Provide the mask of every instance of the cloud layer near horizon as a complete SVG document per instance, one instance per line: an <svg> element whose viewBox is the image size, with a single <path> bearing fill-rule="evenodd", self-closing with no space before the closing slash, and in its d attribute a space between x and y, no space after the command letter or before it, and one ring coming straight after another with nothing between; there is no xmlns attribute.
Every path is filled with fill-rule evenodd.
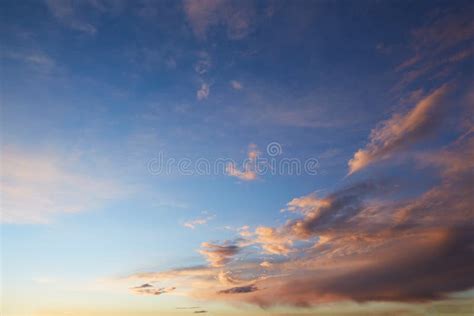
<svg viewBox="0 0 474 316"><path fill-rule="evenodd" d="M320 198L315 194L289 201L287 208L298 216L279 227L258 227L254 230L242 230L240 243L221 245L203 243L201 253L207 257L210 267L183 269L156 274L152 273L132 276L139 279L171 282L191 296L202 299L244 301L262 306L283 305L307 306L321 303L351 300L360 302L375 301L399 301L403 302L422 301L447 298L450 293L467 290L474 286L474 213L472 209L474 202L474 169L472 163L458 163L474 161L474 134L469 132L449 146L428 156L414 158L426 168L437 168L440 179L439 184L416 197L393 200L389 198L393 188L391 181L370 180L358 182Z"/></svg>
<svg viewBox="0 0 474 316"><path fill-rule="evenodd" d="M201 299L245 302L263 306L283 305L306 306L330 302L349 301L363 302L376 301L415 302L445 299L452 293L471 289L474 285L474 124L462 118L473 111L470 93L463 92L467 102L460 107L462 113L454 115L456 122L463 122L456 138L446 145L423 151L408 150L412 144L423 141L432 130L444 127L440 122L448 93L457 87L444 85L430 93L405 114L397 114L374 129L367 147L358 151L350 163L352 173L380 160L387 160L388 166L392 158L403 153L413 173L430 174L437 179L434 185L415 195L410 192L416 185L399 186L399 177L380 173L369 179L354 181L328 194L315 193L290 200L284 210L292 216L282 225L274 227L262 226L241 228L235 240L202 244L200 252L209 263L209 267L194 267L155 273L136 274L130 278L147 281L167 281L186 295Z"/></svg>
<svg viewBox="0 0 474 316"><path fill-rule="evenodd" d="M393 89L399 93L400 103L412 105L395 112L372 129L367 145L357 150L348 162L349 176L382 161L385 162L370 179L355 180L349 177L346 185L327 194L317 192L292 199L284 210L291 218L277 227L257 226L252 229L246 226L238 230L239 235L233 240L202 243L199 251L208 262L208 266L192 267L166 271L137 274L129 277L145 281L164 281L176 286L178 292L198 299L245 302L266 307L276 305L309 306L330 302L352 301L361 302L377 301L416 302L444 299L457 292L472 289L474 285L474 123L470 118L474 112L473 94L469 92L472 83L449 78L453 64L461 62L470 56L462 46L471 40L471 24L463 24L448 18L440 22L446 30L439 39L431 30L441 27L437 24L414 31L414 38L424 37L427 41L414 43L416 55L399 66L396 71L402 74L401 82ZM427 78L440 78L429 90L420 89L410 92L408 99L399 89ZM392 174L390 166L394 163L409 162L405 167L414 184L403 182L403 176ZM232 166L228 170L229 175L245 180L256 179L249 169L240 170ZM430 187L420 190L415 182L427 175L436 179ZM443 69L434 59L449 49L451 56ZM434 47L432 55L420 56L420 45ZM434 136L450 134L448 142L441 142ZM453 58L453 47L459 48L463 57ZM258 155L257 151L249 150L249 160ZM460 33L453 38L448 33Z"/></svg>

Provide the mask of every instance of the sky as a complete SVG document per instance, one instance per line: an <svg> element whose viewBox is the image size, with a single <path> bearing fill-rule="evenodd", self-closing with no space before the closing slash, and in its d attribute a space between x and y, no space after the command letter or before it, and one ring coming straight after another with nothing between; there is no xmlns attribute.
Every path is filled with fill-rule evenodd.
<svg viewBox="0 0 474 316"><path fill-rule="evenodd" d="M1 118L1 314L6 316L107 315L121 316L182 315L318 315L331 316L388 315L471 315L474 311L474 11L473 1L316 0L282 1L186 0L182 1L146 0L5 0L0 2Z"/></svg>

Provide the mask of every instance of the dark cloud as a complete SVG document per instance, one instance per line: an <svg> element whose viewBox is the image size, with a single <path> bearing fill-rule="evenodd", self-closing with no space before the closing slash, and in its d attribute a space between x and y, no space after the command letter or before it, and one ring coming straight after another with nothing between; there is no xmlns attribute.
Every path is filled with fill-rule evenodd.
<svg viewBox="0 0 474 316"><path fill-rule="evenodd" d="M218 267L222 266L229 262L233 256L237 254L240 250L239 246L233 244L227 245L219 245L206 242L201 244L202 248L200 251L201 254L207 257L207 259L211 266Z"/></svg>
<svg viewBox="0 0 474 316"><path fill-rule="evenodd" d="M265 307L276 305L309 306L330 302L345 301L368 302L372 301L423 302L446 299L453 293L468 290L474 287L474 128L467 131L450 145L437 151L423 153L414 157L418 168L432 168L439 177L438 182L425 192L413 197L401 198L397 191L394 200L389 200L394 186L392 182L384 180L358 182L322 197L312 195L294 199L288 205L288 210L301 216L297 219L291 220L279 227L258 227L254 235L250 232L248 238L264 252L268 247L285 246L287 251L274 251L270 253L279 256L267 269L262 270L259 264L251 260L239 260L226 267L226 274L233 273L235 287L221 288L229 284L220 275L223 269L210 267L196 271L191 269L186 277L193 277L206 284L207 290L192 293L200 298L247 302ZM229 258L240 254L240 248L233 244L225 245L203 244L217 258ZM178 272L169 272L162 275L174 275ZM301 245L295 246L299 241L307 241ZM407 188L400 187L401 192Z"/></svg>
<svg viewBox="0 0 474 316"><path fill-rule="evenodd" d="M155 296L160 295L174 291L176 289L175 287L163 288L164 287L158 288L148 283L145 283L145 284L135 287L130 288L130 289L134 294L143 295L153 295Z"/></svg>
<svg viewBox="0 0 474 316"><path fill-rule="evenodd" d="M235 287L224 290L219 291L219 294L234 294L249 293L253 292L258 291L258 288L254 285L247 285L245 286Z"/></svg>
<svg viewBox="0 0 474 316"><path fill-rule="evenodd" d="M246 299L262 306L274 305L276 296L279 304L308 305L341 300L352 300L360 302L375 301L428 301L448 298L450 293L468 290L474 287L474 132L471 128L451 145L439 151L425 154L417 158L423 166L438 168L440 183L424 193L414 198L390 202L369 199L373 197L379 199L384 191L381 184L358 184L336 192L316 201L300 199L291 205L304 205L304 218L287 223L288 231L302 237L317 236L321 238L314 248L304 250L302 257L285 260L278 269L284 276L277 276L255 283L263 289Z"/></svg>
<svg viewBox="0 0 474 316"><path fill-rule="evenodd" d="M381 190L380 185L372 181L367 181L354 184L339 191L333 193L323 199L312 208L306 210L305 216L303 218L291 221L286 225L287 230L303 238L310 237L328 230L335 231L343 229L348 222L365 209L364 201L367 196L372 195Z"/></svg>
<svg viewBox="0 0 474 316"><path fill-rule="evenodd" d="M136 287L131 288L133 289L138 289L149 288L154 287L150 284L147 283Z"/></svg>
<svg viewBox="0 0 474 316"><path fill-rule="evenodd" d="M474 226L469 226L448 230L438 230L427 232L412 233L412 236L389 242L382 248L367 254L345 258L348 262L353 261L354 267L348 266L343 269L331 269L322 274L316 271L296 272L285 278L278 278L267 283L265 288L272 288L272 284L277 283L279 287L255 295L250 300L261 305L267 306L274 304L274 297L279 297L278 302L297 305L309 305L326 301L350 299L361 302L374 301L422 301L445 298L448 293L470 289L474 284ZM366 260L367 264L358 267L358 260Z"/></svg>

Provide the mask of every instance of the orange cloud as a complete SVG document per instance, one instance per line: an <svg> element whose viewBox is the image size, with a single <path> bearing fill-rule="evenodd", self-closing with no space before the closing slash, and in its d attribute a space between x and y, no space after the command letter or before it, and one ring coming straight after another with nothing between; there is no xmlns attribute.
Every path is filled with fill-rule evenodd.
<svg viewBox="0 0 474 316"><path fill-rule="evenodd" d="M280 232L274 228L261 226L256 229L255 233L256 237L254 241L256 243L261 244L262 247L265 253L271 254L288 255L292 250L291 248L292 242L291 238L287 234Z"/></svg>
<svg viewBox="0 0 474 316"><path fill-rule="evenodd" d="M247 158L243 164L243 170L239 170L234 163L229 163L226 167L226 171L229 176L232 176L245 181L252 181L257 179L257 167L256 162L257 158L260 153L255 145L251 144L249 147L247 154Z"/></svg>
<svg viewBox="0 0 474 316"><path fill-rule="evenodd" d="M253 231L247 226L237 230L241 239L220 244L203 242L201 252L206 258L210 266L174 270L132 276L141 280L164 280L186 289L183 294L201 299L251 303L265 307L276 305L309 306L331 302L351 301L362 302L376 301L415 302L438 300L448 298L451 293L468 290L474 287L474 128L466 125L467 131L451 144L439 150L414 156L419 167L434 169L439 179L432 187L415 196L393 198L392 189L401 194L405 188L394 186L392 181L374 179L353 183L324 196L319 193L292 199L285 208L296 217L277 227L259 226ZM383 145L393 149L392 138L398 139L396 131L415 137L417 128L425 129L424 122L432 102L425 98L419 108L384 125L375 135L374 139L388 140Z"/></svg>
<svg viewBox="0 0 474 316"><path fill-rule="evenodd" d="M443 85L417 103L415 107L406 114L396 114L386 121L381 124L371 132L370 140L366 147L357 151L349 162L349 174L352 174L362 169L375 162L393 157L393 155L426 136L437 127L443 117L442 109L444 98L449 90L448 85Z"/></svg>
<svg viewBox="0 0 474 316"><path fill-rule="evenodd" d="M206 257L211 266L215 267L219 267L223 266L231 260L233 256L237 254L240 250L239 246L235 245L218 245L206 242L201 244L202 249L199 252Z"/></svg>

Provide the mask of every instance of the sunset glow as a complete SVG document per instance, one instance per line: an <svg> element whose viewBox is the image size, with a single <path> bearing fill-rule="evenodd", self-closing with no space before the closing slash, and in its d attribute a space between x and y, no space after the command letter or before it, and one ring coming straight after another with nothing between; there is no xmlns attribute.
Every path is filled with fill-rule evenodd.
<svg viewBox="0 0 474 316"><path fill-rule="evenodd" d="M70 316L295 315L347 316L378 315L409 316L427 315L474 316L474 1L315 0L176 0L5 0L0 2L1 114L1 291L0 314L6 316Z"/></svg>

